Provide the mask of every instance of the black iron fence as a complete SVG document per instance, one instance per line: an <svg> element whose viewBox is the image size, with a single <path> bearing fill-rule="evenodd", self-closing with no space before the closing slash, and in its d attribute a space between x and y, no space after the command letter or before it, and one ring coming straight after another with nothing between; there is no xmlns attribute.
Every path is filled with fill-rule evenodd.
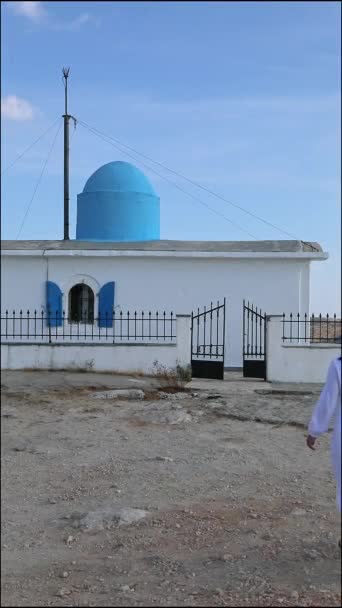
<svg viewBox="0 0 342 608"><path fill-rule="evenodd" d="M283 333L282 338L283 342L301 343L305 342L312 343L341 343L341 327L342 325L341 318L337 318L337 314L331 315L325 315L319 314L318 316L305 314L303 315L291 313L287 315L283 312L282 324L283 322Z"/></svg>
<svg viewBox="0 0 342 608"><path fill-rule="evenodd" d="M176 342L176 315L172 312L145 312L129 311L125 313L113 310L111 314L107 313L101 316L97 316L90 320L87 313L77 321L71 319L65 311L60 312L19 310L19 312L6 310L1 316L1 342L6 343L15 341L30 342L83 342L148 342L152 341L163 342Z"/></svg>

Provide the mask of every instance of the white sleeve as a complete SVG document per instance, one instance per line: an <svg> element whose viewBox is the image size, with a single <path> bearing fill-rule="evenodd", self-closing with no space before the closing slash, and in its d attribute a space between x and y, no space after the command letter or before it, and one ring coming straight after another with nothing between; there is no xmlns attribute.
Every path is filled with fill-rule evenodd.
<svg viewBox="0 0 342 608"><path fill-rule="evenodd" d="M330 364L328 371L326 383L323 389L319 399L315 407L309 426L308 431L311 436L317 437L328 430L330 421L331 420L340 401L340 390L335 361Z"/></svg>

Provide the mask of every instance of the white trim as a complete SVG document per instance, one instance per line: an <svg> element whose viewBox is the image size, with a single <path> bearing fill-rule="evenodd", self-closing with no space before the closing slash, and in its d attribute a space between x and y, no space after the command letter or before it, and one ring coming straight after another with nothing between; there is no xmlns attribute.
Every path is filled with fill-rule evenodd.
<svg viewBox="0 0 342 608"><path fill-rule="evenodd" d="M67 326L75 324L72 322L68 323L69 313L69 293L73 286L77 284L84 283L89 286L92 290L94 294L94 318L98 317L97 316L98 306L98 301L100 288L100 284L92 276L84 274L76 274L60 285L62 293L62 310L64 310L66 315L66 322ZM91 325L89 325L90 329L91 331Z"/></svg>
<svg viewBox="0 0 342 608"><path fill-rule="evenodd" d="M308 345L309 340L309 338L307 342L303 341L302 343L299 342L295 344L281 344L282 349L283 348L290 348L297 349L301 348L308 349L341 349L340 345L341 344L337 342L333 343L334 342L326 343L311 343L311 341Z"/></svg>
<svg viewBox="0 0 342 608"><path fill-rule="evenodd" d="M70 278L60 285L63 295L67 292L67 295L71 288L77 284L84 283L88 285L93 291L95 296L98 296L100 289L100 285L97 280L93 277L89 275L83 274L75 274Z"/></svg>
<svg viewBox="0 0 342 608"><path fill-rule="evenodd" d="M14 256L37 257L140 257L179 258L213 258L224 259L228 258L235 259L287 259L314 260L319 261L328 259L330 255L326 252L226 252L185 251L148 251L126 250L2 250L0 255L10 257Z"/></svg>

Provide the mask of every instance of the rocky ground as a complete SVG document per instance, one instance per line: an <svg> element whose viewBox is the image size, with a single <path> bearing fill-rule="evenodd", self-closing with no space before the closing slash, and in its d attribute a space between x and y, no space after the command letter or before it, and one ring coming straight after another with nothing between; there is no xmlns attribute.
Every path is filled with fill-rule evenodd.
<svg viewBox="0 0 342 608"><path fill-rule="evenodd" d="M194 381L178 394L157 380L93 374L69 374L61 372L3 372L2 385L2 606L340 606L341 553L337 546L339 528L335 510L335 490L329 459L329 437L323 437L314 453L305 448L305 429L319 387L273 387L261 382L243 381L238 374L228 374L225 382ZM118 389L125 392L107 394Z"/></svg>

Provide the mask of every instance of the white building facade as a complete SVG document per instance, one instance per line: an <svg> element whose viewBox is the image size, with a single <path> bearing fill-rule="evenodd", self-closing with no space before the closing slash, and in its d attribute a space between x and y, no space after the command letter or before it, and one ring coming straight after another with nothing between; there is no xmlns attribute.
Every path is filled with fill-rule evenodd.
<svg viewBox="0 0 342 608"><path fill-rule="evenodd" d="M93 298L92 313L94 319L98 318L102 293L110 294L106 306L117 314L137 311L182 314L189 314L226 298L225 368L242 368L242 300L248 301L269 314L298 313L302 315L310 311L310 262L326 260L328 256L317 243L304 243L300 241L211 242L165 241L161 240L124 242L71 241L2 241L1 302L2 319L7 309L9 316L14 311L44 313L58 301L59 310L64 311L67 325L72 315L72 289L84 284ZM51 285L57 294L57 300L51 300ZM2 321L2 336L5 330Z"/></svg>

